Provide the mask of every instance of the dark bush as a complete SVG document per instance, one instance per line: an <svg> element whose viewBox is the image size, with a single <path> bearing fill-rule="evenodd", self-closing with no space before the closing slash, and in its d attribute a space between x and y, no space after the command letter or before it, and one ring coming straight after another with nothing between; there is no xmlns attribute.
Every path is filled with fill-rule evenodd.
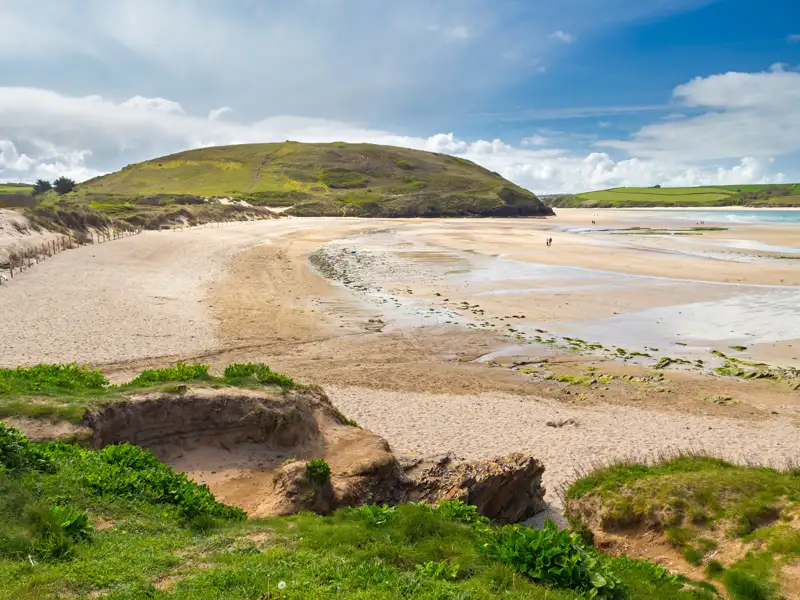
<svg viewBox="0 0 800 600"><path fill-rule="evenodd" d="M53 188L58 195L62 195L71 192L75 189L76 185L75 181L69 178L63 176L56 179L53 183Z"/></svg>

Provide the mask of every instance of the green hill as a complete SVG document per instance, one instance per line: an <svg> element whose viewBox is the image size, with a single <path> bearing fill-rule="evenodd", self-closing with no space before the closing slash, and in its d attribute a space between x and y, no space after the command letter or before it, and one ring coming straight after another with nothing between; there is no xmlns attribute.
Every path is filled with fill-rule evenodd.
<svg viewBox="0 0 800 600"><path fill-rule="evenodd" d="M623 187L571 195L557 195L542 199L547 205L554 207L605 208L646 207L702 207L725 206L758 206L783 207L800 206L800 184L754 184L753 185L671 188L643 188Z"/></svg>
<svg viewBox="0 0 800 600"><path fill-rule="evenodd" d="M446 155L396 147L347 143L312 144L285 142L214 147L187 151L127 166L120 171L84 182L73 193L61 199L74 203L81 203L120 218L130 217L151 207L203 202L204 198L231 198L259 206L288 207L288 213L300 216L344 216L382 217L437 216L510 216L548 215L553 213L534 194L467 160Z"/></svg>

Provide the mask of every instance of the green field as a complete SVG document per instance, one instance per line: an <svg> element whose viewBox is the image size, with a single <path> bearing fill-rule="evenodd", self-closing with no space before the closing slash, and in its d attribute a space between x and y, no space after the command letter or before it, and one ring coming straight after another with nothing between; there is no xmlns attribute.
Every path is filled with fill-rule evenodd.
<svg viewBox="0 0 800 600"><path fill-rule="evenodd" d="M13 183L0 183L0 195L19 194L30 194L32 190L32 185L27 184Z"/></svg>
<svg viewBox="0 0 800 600"><path fill-rule="evenodd" d="M729 185L680 188L638 188L624 187L578 194L553 196L545 199L546 204L555 207L612 208L637 207L703 207L726 206L800 206L800 184L754 184L734 186Z"/></svg>
<svg viewBox="0 0 800 600"><path fill-rule="evenodd" d="M160 206L190 203L210 197L230 197L255 205L292 207L288 213L303 216L313 215L383 217L420 216L509 216L551 214L549 210L534 194L467 160L446 155L373 144L309 144L286 142L215 147L188 151L127 166L118 172L90 180L79 185L76 192L63 197L64 201L86 205L122 218Z"/></svg>
<svg viewBox="0 0 800 600"><path fill-rule="evenodd" d="M0 208L9 207L21 207L32 206L35 202L32 196L32 186L27 184L9 183L0 183Z"/></svg>

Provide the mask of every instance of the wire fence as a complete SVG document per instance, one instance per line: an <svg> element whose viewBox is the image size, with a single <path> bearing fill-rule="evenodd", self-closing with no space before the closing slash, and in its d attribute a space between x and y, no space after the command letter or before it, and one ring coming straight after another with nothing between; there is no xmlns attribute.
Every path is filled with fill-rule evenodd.
<svg viewBox="0 0 800 600"><path fill-rule="evenodd" d="M140 234L142 230L137 228L133 228L124 230L118 229L98 230L70 235L63 235L17 250L9 252L5 263L0 264L0 286L6 284L12 280L20 273L51 257L64 251L87 245L100 244Z"/></svg>
<svg viewBox="0 0 800 600"><path fill-rule="evenodd" d="M5 263L0 263L0 286L9 283L16 275L61 252L82 246L109 242L142 233L143 229L137 228L119 229L98 230L70 235L64 235L18 250L10 252ZM175 232L187 230L216 227L223 227L238 224L259 222L265 219L230 220L210 222L194 225L163 225L156 231L170 231Z"/></svg>
<svg viewBox="0 0 800 600"><path fill-rule="evenodd" d="M239 224L253 224L273 219L270 218L264 219L255 218L256 219L229 220L208 222L192 225L163 225L156 231L174 231L172 232L199 229L221 227L229 226Z"/></svg>

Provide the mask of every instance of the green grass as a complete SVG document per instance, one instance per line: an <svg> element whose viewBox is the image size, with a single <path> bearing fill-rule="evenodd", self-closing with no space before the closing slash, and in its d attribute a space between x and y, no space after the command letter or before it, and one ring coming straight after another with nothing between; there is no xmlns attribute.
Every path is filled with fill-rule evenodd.
<svg viewBox="0 0 800 600"><path fill-rule="evenodd" d="M88 408L99 403L124 399L125 394L148 388L158 388L168 391L174 390L176 383L199 382L212 387L233 386L255 388L265 386L275 386L285 390L293 388L296 384L290 377L274 372L267 366L260 363L234 364L227 366L222 377L216 377L209 374L207 365L179 363L171 367L144 371L127 383L112 386L100 370L92 370L75 364L59 365L40 365L10 369L0 369L0 417L23 417L70 421L76 423L82 420Z"/></svg>
<svg viewBox="0 0 800 600"><path fill-rule="evenodd" d="M32 192L33 186L29 184L13 183L0 183L0 195L30 194Z"/></svg>
<svg viewBox="0 0 800 600"><path fill-rule="evenodd" d="M748 206L794 206L800 204L800 184L766 184L756 185L668 188L615 188L572 195L555 196L547 199L549 205L557 207L607 207L611 208L636 207L658 207L662 206L679 207Z"/></svg>
<svg viewBox="0 0 800 600"><path fill-rule="evenodd" d="M208 600L307 599L491 599L562 600L593 597L665 600L711 599L711 593L650 563L604 555L550 524L539 532L518 526L494 528L470 506L457 501L433 506L414 504L343 509L327 518L307 513L290 517L244 520L242 511L217 502L206 488L167 468L146 451L127 445L91 450L60 443L33 444L6 427L0 432L0 598L19 600L67 598ZM7 456L32 455L34 462L10 462Z"/></svg>
<svg viewBox="0 0 800 600"><path fill-rule="evenodd" d="M204 197L234 197L259 206L292 206L291 213L301 216L322 215L342 216L400 216L529 215L552 214L534 194L471 162L445 155L395 147L366 144L308 144L286 142L215 147L188 151L128 166L118 172L90 180L79 185L77 191L58 199L73 205L89 205L106 214L137 223L162 214L166 207L192 212L197 206L185 206L186 202L201 202Z"/></svg>
<svg viewBox="0 0 800 600"><path fill-rule="evenodd" d="M29 207L34 205L36 201L32 194L32 186L27 184L4 183L0 183L0 208L10 208Z"/></svg>
<svg viewBox="0 0 800 600"><path fill-rule="evenodd" d="M565 493L568 516L579 527L598 527L608 530L633 530L655 529L693 565L702 565L715 549L736 538L750 550L744 557L726 564L720 563L710 569L712 576L721 578L733 598L777 600L780 586L780 568L791 561L800 560L800 531L789 524L800 509L800 472L797 468L784 471L768 468L739 466L717 459L699 456L685 455L653 464L622 463L595 470L572 484Z"/></svg>

